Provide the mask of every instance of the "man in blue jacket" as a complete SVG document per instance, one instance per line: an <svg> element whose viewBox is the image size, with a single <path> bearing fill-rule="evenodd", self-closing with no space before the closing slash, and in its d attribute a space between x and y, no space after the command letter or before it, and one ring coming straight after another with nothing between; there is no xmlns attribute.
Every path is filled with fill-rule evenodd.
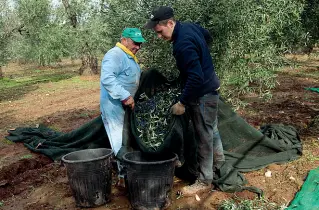
<svg viewBox="0 0 319 210"><path fill-rule="evenodd" d="M135 104L133 98L137 90L139 83L141 72L137 59L135 55L141 47L141 45L145 40L142 35L140 30L136 28L127 28L123 30L120 41L111 49L106 53L102 61L100 83L100 108L103 122L114 154L117 155L122 146L122 136L125 111L123 107L127 107L133 109ZM119 170L121 171L120 163L118 163Z"/></svg>
<svg viewBox="0 0 319 210"><path fill-rule="evenodd" d="M182 193L186 196L195 194L204 191L208 191L212 188L211 184L213 179L213 163L224 161L223 147L217 126L217 118L218 102L219 98L218 91L220 84L219 80L214 70L213 62L209 50L208 43L212 40L209 32L197 24L187 23L182 23L174 19L173 8L162 6L153 10L150 20L146 23L145 28L152 29L156 32L158 37L171 42L173 46L173 54L176 60L176 63L179 70L183 90L179 102L172 106L172 113L176 115L181 115L185 113L185 107L187 107L198 139L198 151L197 151L199 167L198 171L199 175L195 183L182 189Z"/></svg>

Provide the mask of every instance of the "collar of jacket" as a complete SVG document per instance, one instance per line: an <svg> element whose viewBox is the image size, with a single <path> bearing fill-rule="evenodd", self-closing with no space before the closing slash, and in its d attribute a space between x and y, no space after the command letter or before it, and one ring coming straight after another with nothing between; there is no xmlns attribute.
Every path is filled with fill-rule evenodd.
<svg viewBox="0 0 319 210"><path fill-rule="evenodd" d="M127 48L122 44L118 42L117 41L116 46L123 50L126 54L130 55L135 61L137 64L138 62L138 60L136 56Z"/></svg>
<svg viewBox="0 0 319 210"><path fill-rule="evenodd" d="M181 25L182 24L178 21L177 20L173 31L172 37L172 41L173 43L176 39L178 35Z"/></svg>

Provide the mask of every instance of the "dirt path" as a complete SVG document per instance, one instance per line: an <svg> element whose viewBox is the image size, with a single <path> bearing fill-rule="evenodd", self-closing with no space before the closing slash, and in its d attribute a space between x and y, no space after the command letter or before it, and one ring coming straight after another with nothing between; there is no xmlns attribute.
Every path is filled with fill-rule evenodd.
<svg viewBox="0 0 319 210"><path fill-rule="evenodd" d="M35 126L35 124L42 123L55 129L66 132L70 131L89 121L99 115L99 78L94 76L82 76L54 82L36 84L30 91L26 91L18 98L2 101L0 105L0 202L0 209L30 209L34 210L41 209L77 209L67 180L65 168L58 163L54 163L43 155L32 153L21 144L14 144L2 139L6 134L6 130L20 126ZM304 149L304 155L298 160L281 165L273 164L263 169L245 174L249 184L263 189L265 193L265 198L280 205L286 205L293 199L296 192L300 189L309 170L316 168L319 164L319 94L304 89L307 87L319 86L319 57L309 58L302 56L297 59L299 65L294 68L286 68L278 73L278 83L270 101L266 102L254 96L246 96L245 100L248 104L246 108L238 111L251 125L258 127L264 124L275 123L283 123L293 125L300 131ZM216 209L218 204L225 199L236 197L247 199L253 199L256 195L246 191L238 193L225 193L217 191L206 195L200 195L201 200L197 201L193 198L185 198L177 199L175 192L186 183L176 178L172 195L173 202L169 209ZM111 203L96 209L129 209L130 205L126 195L121 191L113 187ZM272 178L266 178L264 174L268 170L272 170ZM11 70L6 71L13 75L17 70Z"/></svg>

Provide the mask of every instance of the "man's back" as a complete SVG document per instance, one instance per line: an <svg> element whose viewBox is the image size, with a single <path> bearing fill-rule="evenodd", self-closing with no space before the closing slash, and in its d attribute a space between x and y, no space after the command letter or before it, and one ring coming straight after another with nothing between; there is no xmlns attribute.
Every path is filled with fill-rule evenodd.
<svg viewBox="0 0 319 210"><path fill-rule="evenodd" d="M219 88L220 83L218 78L214 70L214 67L211 55L210 54L208 44L211 40L211 35L210 37L209 32L198 25L197 24L176 22L176 24L173 35L173 54L176 60L177 66L181 73L181 80L185 83L184 92L186 92L186 98L193 100L204 95L204 94L212 92Z"/></svg>
<svg viewBox="0 0 319 210"><path fill-rule="evenodd" d="M127 55L123 50L118 47L114 47L107 52L104 57L102 62L101 77L101 99L107 97L111 94L113 99L121 99L121 95L126 95L123 97L127 97L130 95L134 95L137 89L139 81L140 75L140 69L138 65L131 56ZM115 79L121 87L117 87L115 83L112 83ZM130 93L124 93L128 91ZM119 92L116 94L114 93Z"/></svg>

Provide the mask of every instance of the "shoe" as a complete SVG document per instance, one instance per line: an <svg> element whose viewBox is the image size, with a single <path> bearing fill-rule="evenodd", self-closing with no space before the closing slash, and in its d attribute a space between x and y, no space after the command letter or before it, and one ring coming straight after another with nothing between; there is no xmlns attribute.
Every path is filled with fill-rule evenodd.
<svg viewBox="0 0 319 210"><path fill-rule="evenodd" d="M178 160L175 162L175 166L179 168L184 164L180 163L182 162Z"/></svg>
<svg viewBox="0 0 319 210"><path fill-rule="evenodd" d="M119 175L117 181L115 185L116 187L122 189L126 189L125 177L124 179L124 177Z"/></svg>
<svg viewBox="0 0 319 210"><path fill-rule="evenodd" d="M207 192L211 190L212 186L211 184L208 184L200 180L196 180L194 184L187 186L182 188L181 193L182 191L183 196L192 196L198 193L205 192Z"/></svg>
<svg viewBox="0 0 319 210"><path fill-rule="evenodd" d="M166 198L165 204L163 208L160 209L165 210L169 208L171 204L171 202L170 198Z"/></svg>

